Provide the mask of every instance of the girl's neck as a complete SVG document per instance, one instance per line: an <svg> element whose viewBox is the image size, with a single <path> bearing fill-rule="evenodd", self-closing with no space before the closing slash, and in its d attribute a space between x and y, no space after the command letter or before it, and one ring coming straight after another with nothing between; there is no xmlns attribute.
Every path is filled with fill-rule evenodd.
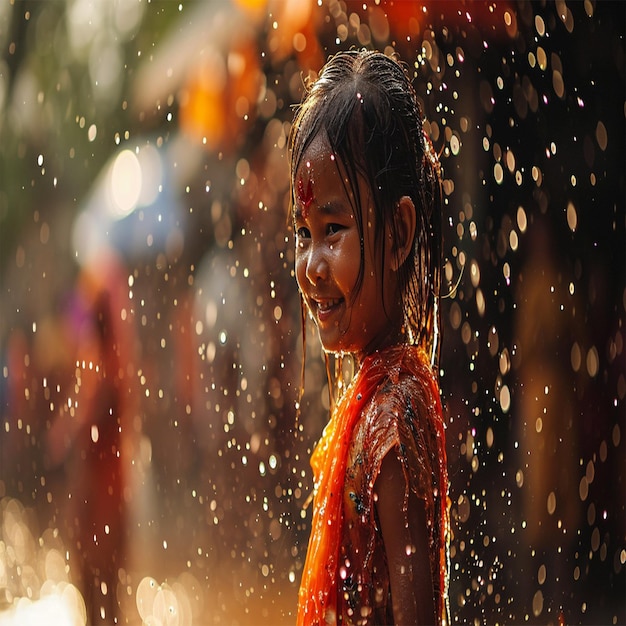
<svg viewBox="0 0 626 626"><path fill-rule="evenodd" d="M405 344L408 342L408 336L405 329L404 324L390 324L387 333L376 338L376 340L365 346L363 350L356 352L352 355L358 370L366 357L375 352L379 352L396 345Z"/></svg>

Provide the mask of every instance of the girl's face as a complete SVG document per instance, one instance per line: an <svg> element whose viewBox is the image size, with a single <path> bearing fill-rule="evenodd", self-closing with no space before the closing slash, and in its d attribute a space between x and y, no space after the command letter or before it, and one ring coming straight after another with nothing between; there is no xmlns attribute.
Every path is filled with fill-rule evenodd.
<svg viewBox="0 0 626 626"><path fill-rule="evenodd" d="M402 310L399 304L397 276L388 262L382 263L382 243L375 244L374 229L374 211L368 186L363 179L359 179L360 209L362 215L364 263L361 287L355 294L361 263L361 236L354 213L356 204L343 170L338 164L325 136L321 133L313 141L305 153L294 179L296 248L295 255L296 278L306 304L318 328L322 345L326 351L351 353L360 359L375 350L399 341L402 323ZM385 255L390 257L392 245L388 239Z"/></svg>

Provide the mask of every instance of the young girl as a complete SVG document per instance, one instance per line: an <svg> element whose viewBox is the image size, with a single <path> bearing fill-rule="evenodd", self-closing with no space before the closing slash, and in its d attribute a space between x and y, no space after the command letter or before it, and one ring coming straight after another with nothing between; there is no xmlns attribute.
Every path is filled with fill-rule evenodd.
<svg viewBox="0 0 626 626"><path fill-rule="evenodd" d="M312 529L299 595L298 624L448 624L447 594L449 513L444 428L436 371L441 240L441 198L439 165L431 144L422 127L422 115L412 85L398 62L380 53L352 50L332 57L307 91L294 120L290 140L293 218L296 239L295 268L302 299L316 324L325 353L351 357L358 371L342 394L341 374L328 381L340 398L333 404L330 420L311 458L315 481Z"/></svg>

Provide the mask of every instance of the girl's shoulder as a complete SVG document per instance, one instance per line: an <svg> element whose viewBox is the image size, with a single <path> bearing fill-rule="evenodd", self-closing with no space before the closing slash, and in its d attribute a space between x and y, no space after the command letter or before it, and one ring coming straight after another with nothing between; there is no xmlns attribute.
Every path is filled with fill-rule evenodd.
<svg viewBox="0 0 626 626"><path fill-rule="evenodd" d="M364 409L355 426L353 439L356 445L364 449L369 456L377 456L381 459L389 449L397 445L405 445L407 436L410 436L420 419L414 399L419 393L419 382L410 376L401 375L397 380L385 380L374 393Z"/></svg>
<svg viewBox="0 0 626 626"><path fill-rule="evenodd" d="M416 376L414 372L405 369L401 369L385 379L372 396L367 410L379 418L384 414L389 414L393 417L401 416L417 418L424 412L420 409L428 403L429 397L432 392L432 377L429 371L421 376Z"/></svg>
<svg viewBox="0 0 626 626"><path fill-rule="evenodd" d="M366 458L374 459L374 465L378 464L391 448L397 447L402 450L414 450L413 456L431 455L430 448L436 446L432 434L436 433L439 425L433 422L441 419L441 412L434 409L438 402L439 388L432 368L421 351L407 347L395 349L385 363L385 371L370 398L365 405L355 425L352 438L352 448Z"/></svg>
<svg viewBox="0 0 626 626"><path fill-rule="evenodd" d="M419 448L422 454L436 442L430 441L438 426L432 422L443 418L438 411L433 411L433 389L431 380L416 376L408 371L402 370L397 375L387 378L375 391L355 426L354 437L372 452L381 458L392 448L398 446L404 448Z"/></svg>

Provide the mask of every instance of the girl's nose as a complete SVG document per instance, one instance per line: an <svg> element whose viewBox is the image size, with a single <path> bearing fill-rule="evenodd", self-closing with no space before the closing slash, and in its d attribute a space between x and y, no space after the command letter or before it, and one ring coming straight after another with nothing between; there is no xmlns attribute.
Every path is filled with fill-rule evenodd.
<svg viewBox="0 0 626 626"><path fill-rule="evenodd" d="M308 257L306 263L306 277L312 285L316 285L318 282L326 279L328 275L328 261L326 255L326 251L324 247L319 245L312 245L310 248Z"/></svg>

